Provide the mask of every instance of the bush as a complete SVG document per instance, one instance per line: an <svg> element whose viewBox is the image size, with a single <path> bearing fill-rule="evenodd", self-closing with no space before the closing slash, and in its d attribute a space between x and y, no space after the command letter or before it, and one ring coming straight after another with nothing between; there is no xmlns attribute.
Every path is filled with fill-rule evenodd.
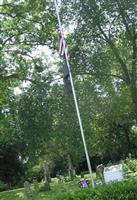
<svg viewBox="0 0 137 200"><path fill-rule="evenodd" d="M125 170L125 171L129 172L127 171L132 172L137 172L137 160L132 158L127 158L123 166Z"/></svg>
<svg viewBox="0 0 137 200"><path fill-rule="evenodd" d="M137 200L137 181L130 181L126 182L121 182L113 184L108 184L110 185L103 186L93 189L80 189L74 192L65 194L66 193L59 194L56 198L56 200Z"/></svg>
<svg viewBox="0 0 137 200"><path fill-rule="evenodd" d="M131 157L131 156L125 160L123 164L123 168L125 176L125 178L129 178L127 179L132 178L136 178L137 176L137 160L132 158Z"/></svg>
<svg viewBox="0 0 137 200"><path fill-rule="evenodd" d="M8 189L8 185L4 183L4 182L0 180L0 192L3 191L7 190Z"/></svg>

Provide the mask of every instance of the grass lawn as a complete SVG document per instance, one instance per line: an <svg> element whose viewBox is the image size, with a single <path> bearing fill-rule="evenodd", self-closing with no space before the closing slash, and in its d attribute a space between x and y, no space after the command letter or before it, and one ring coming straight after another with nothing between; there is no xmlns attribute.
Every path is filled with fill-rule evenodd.
<svg viewBox="0 0 137 200"><path fill-rule="evenodd" d="M79 187L78 182L79 181L72 181L74 182L58 183L51 183L51 191L47 192L40 192L37 194L33 194L33 196L29 199L32 200L54 200L56 199L56 195L60 194L61 193L66 193L71 192L77 190L78 190ZM24 194L24 190L22 187L21 189L17 189L3 192L0 192L0 200L25 200Z"/></svg>
<svg viewBox="0 0 137 200"><path fill-rule="evenodd" d="M82 200L88 199L91 200L112 200L110 199L117 200L137 200L137 177L132 178L132 179L118 183L116 183L104 186L96 185L96 189L92 190L91 188L82 190L84 189L79 188L79 178L73 181L69 182L63 182L57 183L54 181L51 185L51 191L47 192L42 191L37 194L33 192L33 196L28 200L77 200L75 199ZM25 189L21 188L20 189L10 190L11 191L0 192L0 200L27 200L24 196L24 190ZM40 184L41 188L42 184ZM32 185L32 189L33 191L33 187Z"/></svg>
<svg viewBox="0 0 137 200"><path fill-rule="evenodd" d="M56 183L54 179L51 181L54 182L50 184L51 186L51 191L47 192L40 192L37 194L33 193L33 196L30 198L28 199L33 200L56 200L56 196L61 194L64 193L72 193L78 190L79 188L79 184L80 176L77 176L77 179L73 181L69 182L64 182ZM24 193L24 188L19 188L21 189L17 189L8 191L0 192L0 200L25 200ZM89 179L89 175L85 175L86 180L87 179ZM94 179L96 179L96 175L94 172L93 177L94 175ZM41 187L41 184L40 185ZM33 188L32 189L33 191Z"/></svg>

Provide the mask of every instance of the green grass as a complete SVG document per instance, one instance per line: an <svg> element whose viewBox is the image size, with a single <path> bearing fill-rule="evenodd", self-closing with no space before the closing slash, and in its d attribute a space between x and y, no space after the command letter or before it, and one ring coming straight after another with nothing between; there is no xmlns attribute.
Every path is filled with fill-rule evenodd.
<svg viewBox="0 0 137 200"><path fill-rule="evenodd" d="M33 196L30 198L28 199L33 200L54 200L56 199L56 195L62 193L69 193L75 191L79 188L78 181L72 181L74 182L61 183L57 183L51 184L51 191L47 192L40 192L37 194L33 193ZM24 194L24 190L22 187L21 189L17 189L3 192L0 192L0 200L25 200Z"/></svg>
<svg viewBox="0 0 137 200"><path fill-rule="evenodd" d="M77 179L74 181L63 183L65 182L56 183L54 178L51 180L55 183L51 183L51 191L47 192L40 192L37 194L36 195L33 191L33 196L29 199L32 200L55 200L57 195L59 195L63 193L72 193L79 189L79 184L80 176L77 176ZM24 193L24 189L22 188L18 189L8 191L0 192L0 200L25 200ZM89 179L89 175L85 175L85 178L88 179ZM94 180L96 177L95 172L94 175ZM41 184L40 185L41 187Z"/></svg>
<svg viewBox="0 0 137 200"><path fill-rule="evenodd" d="M83 195L87 195L89 192L88 197L91 193L91 195L90 199L94 200L92 199L100 200L97 197L97 199L94 197L98 194L102 196L103 194L105 195L107 194L108 195L109 193L113 195L117 194L119 190L117 190L117 186L119 186L121 192L123 188L123 190L122 194L125 195L123 191L127 190L131 191L135 186L135 190L136 192L137 184L137 177L132 178L125 182L116 184L112 184L112 186L101 186L97 185L95 190L89 189L91 188L84 190L79 188L79 176L76 180L69 182L64 182L56 183L53 179L54 183L51 183L51 191L47 192L45 192L42 190L37 194L33 192L33 196L28 200L64 200L68 198L65 198L69 196L68 200L69 199L74 200L79 199L77 200L82 200L89 199L89 197L88 198L84 198ZM8 191L0 192L0 200L26 200L26 198L24 196L24 189L22 188L18 189ZM128 198L127 197L126 199L124 195L124 200L128 200L128 199L132 200L132 199ZM88 174L85 178L89 178ZM42 188L42 184L40 184L40 188ZM133 200L137 200L136 198L132 198L134 199ZM133 196L134 194L134 189L133 191ZM94 173L94 177L95 179L95 175ZM113 193L113 191L115 191L114 194ZM116 196L116 200L118 199ZM78 196L81 195L81 197ZM74 198L71 197L75 196L74 197ZM32 188L33 190L33 185ZM112 187L112 191L111 189Z"/></svg>
<svg viewBox="0 0 137 200"><path fill-rule="evenodd" d="M23 195L24 191L23 189L15 189L17 190L12 190L4 192L0 192L0 200L20 200L24 199L24 193Z"/></svg>

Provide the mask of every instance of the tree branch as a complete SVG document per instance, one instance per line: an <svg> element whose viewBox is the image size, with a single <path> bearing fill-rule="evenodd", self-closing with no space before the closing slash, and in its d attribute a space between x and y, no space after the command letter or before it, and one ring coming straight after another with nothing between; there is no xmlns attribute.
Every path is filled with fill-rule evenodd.
<svg viewBox="0 0 137 200"><path fill-rule="evenodd" d="M126 64L120 56L119 52L118 51L118 50L115 45L110 39L110 37L109 39L99 24L98 27L101 33L104 37L106 40L106 41L109 45L115 56L117 60L120 64L122 68L124 75L125 78L124 78L129 85L130 83L130 79L127 66Z"/></svg>
<svg viewBox="0 0 137 200"><path fill-rule="evenodd" d="M23 81L28 81L36 84L37 83L44 83L44 81L39 81L31 79L32 78L25 77L22 79L20 79L19 75L15 73L7 76L1 75L0 76L0 80L9 81L7 80L13 79L17 79ZM64 78L63 77L62 75L61 77L53 79L50 80L45 83L49 84L53 82Z"/></svg>
<svg viewBox="0 0 137 200"><path fill-rule="evenodd" d="M8 37L2 44L2 46L3 46L15 36L16 35L12 35Z"/></svg>
<svg viewBox="0 0 137 200"><path fill-rule="evenodd" d="M78 72L77 76L78 75L82 75L86 74L84 75L98 76L105 76L108 77L106 76L113 77L120 79L125 82L127 81L120 75L113 74L109 73L98 73L88 72L86 73L85 71L81 73Z"/></svg>
<svg viewBox="0 0 137 200"><path fill-rule="evenodd" d="M13 16L12 14L4 12L0 12L0 15L6 15L12 18L15 18L16 16L17 15Z"/></svg>
<svg viewBox="0 0 137 200"><path fill-rule="evenodd" d="M131 38L130 39L133 45L133 37L132 33L129 28L128 23L125 16L126 16L125 11L124 13L124 8L121 7L123 7L123 3L121 6L121 2L119 0L115 0L117 1L117 3L119 10L119 14L121 15L123 22L124 25L126 29L127 34L128 34L129 38L127 38L127 39Z"/></svg>
<svg viewBox="0 0 137 200"><path fill-rule="evenodd" d="M8 44L11 46L18 45L24 45L28 46L27 45L29 46L34 45L32 46L37 46L42 45L40 46L45 46L45 45L50 47L52 43L51 41L46 42L44 43L45 42L33 41L24 41L20 42L16 43L17 44L12 43ZM13 37L6 39L3 43L2 45L4 46L8 41L11 41L9 40Z"/></svg>
<svg viewBox="0 0 137 200"><path fill-rule="evenodd" d="M115 45L110 38L110 37L107 36L105 32L101 27L100 23L98 22L97 26L100 32L103 36L105 40L109 45L115 56L115 57L121 66L123 73L125 82L126 81L129 85L130 83L130 78L127 66L126 64L121 57L118 51L118 50ZM97 4L95 0L93 0L93 3L91 3L91 6L94 12L94 10L99 10L99 6ZM93 5L94 3L94 7Z"/></svg>
<svg viewBox="0 0 137 200"><path fill-rule="evenodd" d="M19 75L16 73L6 76L2 75L0 75L0 80L9 81L7 80L16 79L23 81L24 80L29 81L33 83L36 83L36 81L26 77L27 78L20 79Z"/></svg>
<svg viewBox="0 0 137 200"><path fill-rule="evenodd" d="M0 4L0 7L11 6L13 7L13 3L8 3L4 4Z"/></svg>
<svg viewBox="0 0 137 200"><path fill-rule="evenodd" d="M18 74L14 73L16 74L13 74L6 76L0 74L0 80L6 80L4 81L11 79L18 79L19 78Z"/></svg>

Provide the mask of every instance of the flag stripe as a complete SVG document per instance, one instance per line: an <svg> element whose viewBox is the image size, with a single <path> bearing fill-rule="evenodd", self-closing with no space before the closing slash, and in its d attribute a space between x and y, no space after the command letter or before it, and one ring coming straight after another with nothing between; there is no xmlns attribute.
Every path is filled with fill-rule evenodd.
<svg viewBox="0 0 137 200"><path fill-rule="evenodd" d="M62 57L65 53L65 51L66 45L64 40L63 39L62 44L61 55Z"/></svg>
<svg viewBox="0 0 137 200"><path fill-rule="evenodd" d="M63 40L64 39L60 38L59 43L59 54L61 54L62 50L62 46Z"/></svg>
<svg viewBox="0 0 137 200"><path fill-rule="evenodd" d="M58 38L59 52L60 56L64 56L66 53L67 58L68 56L68 47L60 31L58 31Z"/></svg>

